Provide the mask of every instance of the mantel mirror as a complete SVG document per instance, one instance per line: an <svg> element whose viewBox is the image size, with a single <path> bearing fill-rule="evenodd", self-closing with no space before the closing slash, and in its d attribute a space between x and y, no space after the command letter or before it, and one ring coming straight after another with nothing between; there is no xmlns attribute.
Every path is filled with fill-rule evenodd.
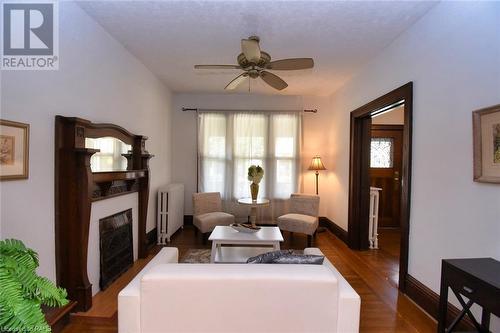
<svg viewBox="0 0 500 333"><path fill-rule="evenodd" d="M95 149L99 149L100 151L92 155L90 160L92 172L127 171L127 159L122 154L130 153L132 149L132 145L126 143L115 137L106 136L106 137L93 138L85 137L85 148Z"/></svg>

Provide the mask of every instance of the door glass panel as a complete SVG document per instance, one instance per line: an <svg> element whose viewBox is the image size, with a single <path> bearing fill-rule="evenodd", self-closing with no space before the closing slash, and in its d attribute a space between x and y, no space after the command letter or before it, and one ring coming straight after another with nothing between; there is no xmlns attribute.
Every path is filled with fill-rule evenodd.
<svg viewBox="0 0 500 333"><path fill-rule="evenodd" d="M394 142L393 138L371 138L370 163L370 168L392 168L393 166Z"/></svg>

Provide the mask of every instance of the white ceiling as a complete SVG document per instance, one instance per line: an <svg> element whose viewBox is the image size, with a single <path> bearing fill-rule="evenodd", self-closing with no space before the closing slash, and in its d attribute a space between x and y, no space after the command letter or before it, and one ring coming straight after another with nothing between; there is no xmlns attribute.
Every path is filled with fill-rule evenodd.
<svg viewBox="0 0 500 333"><path fill-rule="evenodd" d="M225 85L234 77L239 74L239 70L193 70L193 64L236 64L236 57L240 52L240 39L253 35L261 36L261 49L271 54L272 60L295 57L313 57L316 65L312 70L292 71L274 71L290 85L284 91L278 92L264 84L260 79L251 81L251 91L255 93L301 95L326 95L335 91L362 66L429 10L436 2L418 1L382 1L378 2L354 1L246 1L83 1L78 4L132 53L137 57L174 92L222 92ZM248 92L248 85L241 85L236 92Z"/></svg>

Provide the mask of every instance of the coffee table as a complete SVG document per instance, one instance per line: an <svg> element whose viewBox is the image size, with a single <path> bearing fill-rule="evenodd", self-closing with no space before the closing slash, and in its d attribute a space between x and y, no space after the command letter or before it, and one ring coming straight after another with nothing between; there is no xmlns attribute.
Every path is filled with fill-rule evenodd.
<svg viewBox="0 0 500 333"><path fill-rule="evenodd" d="M209 240L212 241L211 263L243 263L250 257L267 252L280 249L280 244L284 239L278 227L262 227L259 231L252 233L239 232L229 226L216 226L209 237ZM231 245L229 246L222 246L224 245Z"/></svg>

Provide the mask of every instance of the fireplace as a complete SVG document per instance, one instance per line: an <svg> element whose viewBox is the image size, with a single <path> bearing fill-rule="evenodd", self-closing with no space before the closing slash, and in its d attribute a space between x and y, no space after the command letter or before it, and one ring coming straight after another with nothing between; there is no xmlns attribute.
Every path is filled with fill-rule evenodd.
<svg viewBox="0 0 500 333"><path fill-rule="evenodd" d="M100 276L99 283L101 291L105 289L129 268L133 265L133 245L132 222L132 208L104 218L99 220L100 265Z"/></svg>

